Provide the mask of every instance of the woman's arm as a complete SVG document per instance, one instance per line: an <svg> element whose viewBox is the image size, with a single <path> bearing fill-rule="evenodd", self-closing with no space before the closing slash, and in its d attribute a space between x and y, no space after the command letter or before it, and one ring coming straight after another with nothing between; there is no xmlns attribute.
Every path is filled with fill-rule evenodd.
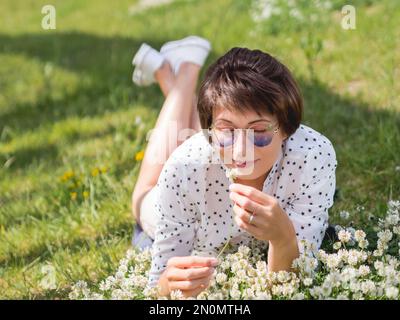
<svg viewBox="0 0 400 320"><path fill-rule="evenodd" d="M299 257L299 251L297 239L293 225L292 225L287 235L288 237L285 239L281 239L281 241L269 241L268 258L268 270L272 272L277 272L281 270L292 271L292 264L293 260Z"/></svg>
<svg viewBox="0 0 400 320"><path fill-rule="evenodd" d="M186 177L188 173L185 164L178 160L172 155L165 164L158 180L156 188L155 213L159 215L152 251L152 263L149 275L149 286L158 286L160 296L169 296L172 290L180 290L185 297L195 296L208 286L214 272L217 260L211 257L199 257L191 255L196 237L195 229L199 219L199 211L191 209L194 202Z"/></svg>

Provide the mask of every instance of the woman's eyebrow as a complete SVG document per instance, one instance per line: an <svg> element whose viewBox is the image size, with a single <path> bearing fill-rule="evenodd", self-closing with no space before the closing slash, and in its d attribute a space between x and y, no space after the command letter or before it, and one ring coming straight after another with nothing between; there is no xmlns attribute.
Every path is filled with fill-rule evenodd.
<svg viewBox="0 0 400 320"><path fill-rule="evenodd" d="M248 125L251 124L259 122L268 122L270 123L271 121L267 119L259 119L255 120L248 122ZM215 121L223 121L228 122L232 124L233 124L233 122L229 120L221 118L222 119L218 119Z"/></svg>
<svg viewBox="0 0 400 320"><path fill-rule="evenodd" d="M252 124L258 122L272 122L270 120L266 119L257 119L259 120L255 120L248 123L248 124Z"/></svg>

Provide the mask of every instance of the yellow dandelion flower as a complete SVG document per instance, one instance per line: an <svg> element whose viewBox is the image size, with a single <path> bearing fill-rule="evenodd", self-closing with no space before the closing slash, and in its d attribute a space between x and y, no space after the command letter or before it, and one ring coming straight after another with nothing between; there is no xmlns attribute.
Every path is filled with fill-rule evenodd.
<svg viewBox="0 0 400 320"><path fill-rule="evenodd" d="M66 171L61 178L62 181L67 181L74 176L74 172L71 170L67 171Z"/></svg>
<svg viewBox="0 0 400 320"><path fill-rule="evenodd" d="M104 166L100 169L101 173L106 173L108 171L108 167Z"/></svg>
<svg viewBox="0 0 400 320"><path fill-rule="evenodd" d="M91 172L91 174L94 178L95 177L100 173L100 170L97 168L93 168Z"/></svg>
<svg viewBox="0 0 400 320"><path fill-rule="evenodd" d="M89 192L88 191L84 191L83 194L84 199L87 199L89 196Z"/></svg>
<svg viewBox="0 0 400 320"><path fill-rule="evenodd" d="M72 192L71 191L70 196L72 200L76 200L77 196L77 192Z"/></svg>
<svg viewBox="0 0 400 320"><path fill-rule="evenodd" d="M135 156L135 160L137 161L141 161L144 157L144 152L143 150L138 152L137 152Z"/></svg>

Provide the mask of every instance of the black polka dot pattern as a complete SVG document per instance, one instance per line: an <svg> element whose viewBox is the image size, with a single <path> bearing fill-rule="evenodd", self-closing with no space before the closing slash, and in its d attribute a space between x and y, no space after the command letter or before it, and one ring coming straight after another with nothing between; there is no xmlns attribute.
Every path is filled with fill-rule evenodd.
<svg viewBox="0 0 400 320"><path fill-rule="evenodd" d="M224 166L201 132L198 132L176 148L165 164L158 180L156 188L158 194L155 209L159 217L153 247L153 256L150 274L150 285L156 285L160 276L171 257L192 255L215 256L228 240L233 244L246 244L254 238L235 224L232 214L232 204L229 198L229 181L225 174ZM320 246L328 224L328 209L332 206L336 182L335 175L337 164L335 151L330 141L320 133L305 125L300 125L297 131L282 143L282 151L272 167L264 183L263 192L274 196L292 221L299 241L304 239L315 244L316 248Z"/></svg>

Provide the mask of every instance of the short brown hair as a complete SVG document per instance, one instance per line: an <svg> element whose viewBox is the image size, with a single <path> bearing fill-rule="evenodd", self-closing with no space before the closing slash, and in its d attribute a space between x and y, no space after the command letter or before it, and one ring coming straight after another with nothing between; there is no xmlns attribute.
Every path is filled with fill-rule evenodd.
<svg viewBox="0 0 400 320"><path fill-rule="evenodd" d="M212 64L207 70L200 87L197 104L202 129L208 129L212 123L213 109L218 106L226 108L231 111L243 112L247 110L255 111L259 115L266 114L275 115L283 132L290 136L297 130L302 119L303 107L303 100L298 85L287 67L269 54L257 49L253 50L245 48L234 47Z"/></svg>

